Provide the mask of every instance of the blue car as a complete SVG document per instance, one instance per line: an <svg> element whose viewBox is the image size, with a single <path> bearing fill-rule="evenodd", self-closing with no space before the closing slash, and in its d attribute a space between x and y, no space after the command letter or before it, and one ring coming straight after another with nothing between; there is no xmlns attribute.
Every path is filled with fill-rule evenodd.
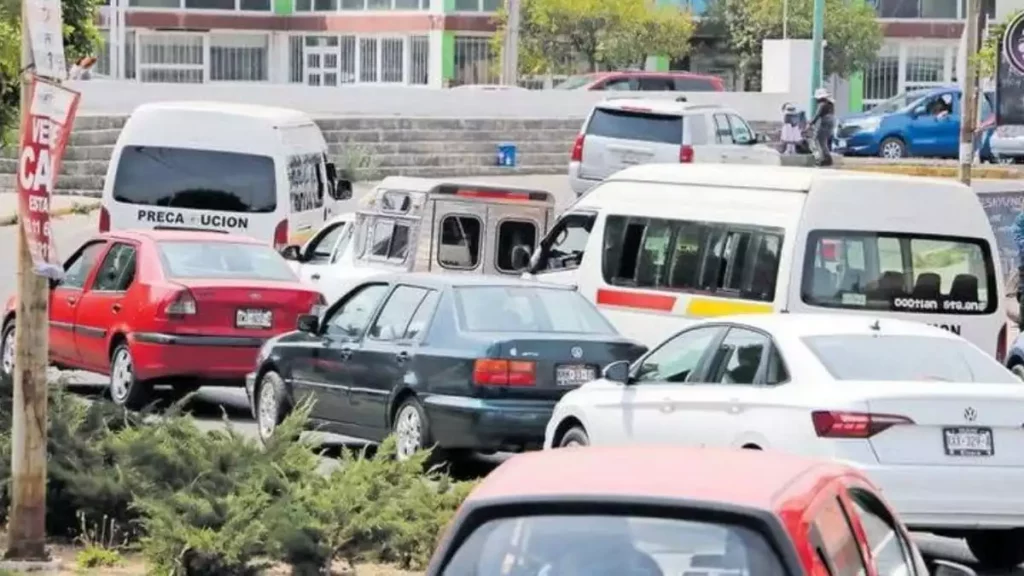
<svg viewBox="0 0 1024 576"><path fill-rule="evenodd" d="M843 118L837 125L834 144L835 152L848 156L878 156L889 159L912 157L957 158L959 154L959 140L961 105L961 92L958 86L945 86L911 91L896 96L863 113ZM979 141L981 160L992 161L989 143L994 128L992 124L994 93L984 92L981 99L981 129ZM952 111L943 115L934 114L934 105L941 101L952 102Z"/></svg>

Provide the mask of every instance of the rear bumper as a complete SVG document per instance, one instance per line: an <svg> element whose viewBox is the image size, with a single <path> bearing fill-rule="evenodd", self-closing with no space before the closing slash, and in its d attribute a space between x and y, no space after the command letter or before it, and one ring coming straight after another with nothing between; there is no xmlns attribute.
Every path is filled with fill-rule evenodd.
<svg viewBox="0 0 1024 576"><path fill-rule="evenodd" d="M545 429L555 406L555 401L507 400L489 400L457 396L434 395L424 399L424 408L427 413L435 441L443 448L462 448L478 450L517 451L542 448Z"/></svg>
<svg viewBox="0 0 1024 576"><path fill-rule="evenodd" d="M967 529L1024 527L1024 467L954 466L898 466L866 465L854 463L880 487L889 503L895 508L906 525L913 529Z"/></svg>
<svg viewBox="0 0 1024 576"><path fill-rule="evenodd" d="M266 338L168 334L164 333L134 333L129 338L136 374L142 380L160 380L187 378L215 381L220 385L233 386L243 386L245 375L253 369L258 351Z"/></svg>
<svg viewBox="0 0 1024 576"><path fill-rule="evenodd" d="M591 188L601 182L600 180L585 179L580 177L580 162L570 162L568 172L569 181L570 187L578 198Z"/></svg>
<svg viewBox="0 0 1024 576"><path fill-rule="evenodd" d="M991 154L998 157L1003 157L1014 158L1024 156L1024 138L991 138L990 145Z"/></svg>

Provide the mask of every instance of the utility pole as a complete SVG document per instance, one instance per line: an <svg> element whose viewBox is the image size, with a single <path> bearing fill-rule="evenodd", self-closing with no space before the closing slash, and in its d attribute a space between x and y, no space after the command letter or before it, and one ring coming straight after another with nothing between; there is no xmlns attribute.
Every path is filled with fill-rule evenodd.
<svg viewBox="0 0 1024 576"><path fill-rule="evenodd" d="M12 441L12 487L6 558L23 560L47 560L45 521L46 512L47 418L48 312L49 286L47 278L35 272L24 225L19 220L17 250L18 303L16 312L15 363L13 372ZM25 120L30 114L30 82L26 76L33 62L30 34L29 0L22 0L20 33L22 38L20 115L22 120L19 144L25 141L24 131L31 129Z"/></svg>
<svg viewBox="0 0 1024 576"><path fill-rule="evenodd" d="M508 10L502 57L502 65L501 80L502 84L512 86L517 85L518 79L518 47L520 34L521 6L521 0L507 0L507 12Z"/></svg>
<svg viewBox="0 0 1024 576"><path fill-rule="evenodd" d="M978 49L981 0L967 0L966 45L966 53L962 104L961 109L961 122L959 140L959 178L961 182L969 186L971 182L971 174L974 155L974 136L978 113L978 73L976 65L976 57Z"/></svg>
<svg viewBox="0 0 1024 576"><path fill-rule="evenodd" d="M812 71L808 111L809 114L813 114L815 109L815 102L813 94L816 89L822 86L823 48L824 17L825 9L825 0L814 0L812 39L812 61L811 63Z"/></svg>

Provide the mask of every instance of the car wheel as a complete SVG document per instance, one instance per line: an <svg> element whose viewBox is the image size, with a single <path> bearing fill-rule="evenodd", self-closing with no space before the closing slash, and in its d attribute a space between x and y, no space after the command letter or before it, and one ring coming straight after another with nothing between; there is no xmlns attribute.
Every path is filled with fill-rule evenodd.
<svg viewBox="0 0 1024 576"><path fill-rule="evenodd" d="M13 381L13 375L15 359L15 346L16 342L15 325L13 321L4 327L0 341L0 375L10 381Z"/></svg>
<svg viewBox="0 0 1024 576"><path fill-rule="evenodd" d="M567 431L562 437L559 442L559 448L583 447L589 445L589 437L587 433L582 427L576 426Z"/></svg>
<svg viewBox="0 0 1024 576"><path fill-rule="evenodd" d="M127 343L121 343L115 349L111 357L109 394L114 403L129 409L138 409L144 407L149 398L149 388L145 383L141 382L136 378L133 358Z"/></svg>
<svg viewBox="0 0 1024 576"><path fill-rule="evenodd" d="M967 536L966 541L969 548L983 569L990 570L1008 571L1024 562L1024 529L1011 529L1009 530L1000 530L980 531Z"/></svg>
<svg viewBox="0 0 1024 576"><path fill-rule="evenodd" d="M393 433L396 439L396 457L400 460L407 460L417 452L424 449L432 447L434 443L431 434L429 421L425 411L416 396L410 396L403 401L396 412L392 425ZM432 459L436 460L442 455L435 448L435 453Z"/></svg>
<svg viewBox="0 0 1024 576"><path fill-rule="evenodd" d="M283 379L275 370L268 370L260 378L256 385L255 398L255 408L259 436L262 442L266 443L272 438L278 426L287 416L290 409L286 400Z"/></svg>
<svg viewBox="0 0 1024 576"><path fill-rule="evenodd" d="M898 159L906 157L906 147L904 142L900 139L896 137L889 137L882 141L879 148L879 156L886 159Z"/></svg>
<svg viewBox="0 0 1024 576"><path fill-rule="evenodd" d="M1024 365L1020 364L1016 364L1010 368L1010 371L1021 380L1024 380Z"/></svg>

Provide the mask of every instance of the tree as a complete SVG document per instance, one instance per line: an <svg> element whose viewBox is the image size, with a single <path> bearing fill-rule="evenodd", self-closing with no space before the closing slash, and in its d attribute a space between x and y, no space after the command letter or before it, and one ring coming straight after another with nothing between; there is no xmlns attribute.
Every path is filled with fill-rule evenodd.
<svg viewBox="0 0 1024 576"><path fill-rule="evenodd" d="M783 26L784 0L716 0L710 8L708 17L713 23L713 27L724 32L729 49L739 58L739 72L744 78L748 89L760 88L760 74L762 38L782 38ZM883 34L875 12L869 3L856 0L826 0L824 35L826 46L824 53L824 74L848 77L873 63L882 44ZM810 38L812 33L813 13L813 0L788 0L787 32L789 38Z"/></svg>
<svg viewBox="0 0 1024 576"><path fill-rule="evenodd" d="M575 73L577 62L570 56L575 55L591 70L642 67L648 56L656 55L677 58L687 54L694 26L690 13L673 6L657 6L650 0L521 0L519 59L520 73L527 75ZM496 52L501 53L508 13L504 7L498 15L499 30L493 42Z"/></svg>
<svg viewBox="0 0 1024 576"><path fill-rule="evenodd" d="M17 129L20 80L19 76L21 47L20 24L20 2L16 0L0 0L0 145L4 144L10 137L13 131ZM69 62L73 62L85 56L94 54L102 41L95 24L95 12L98 4L97 0L62 0L63 33L66 57Z"/></svg>

